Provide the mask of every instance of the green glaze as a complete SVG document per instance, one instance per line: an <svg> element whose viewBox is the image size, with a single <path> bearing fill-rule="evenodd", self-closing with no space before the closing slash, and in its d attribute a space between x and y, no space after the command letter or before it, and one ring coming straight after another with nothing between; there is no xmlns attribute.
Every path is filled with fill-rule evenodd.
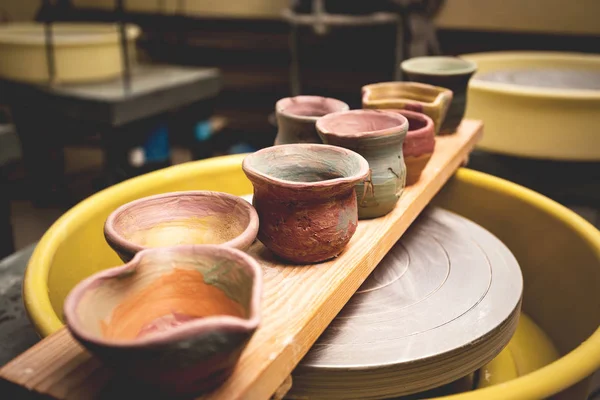
<svg viewBox="0 0 600 400"><path fill-rule="evenodd" d="M404 189L406 182L406 168L403 155L402 146L407 133L408 125L406 118L399 114L384 111L372 110L353 110L345 112L334 113L320 119L316 125L320 136L324 143L346 148L360 154L368 161L370 169L370 179L366 182L357 184L356 189L359 219L368 219L383 216L393 210ZM375 130L360 132L361 127L371 127Z"/></svg>

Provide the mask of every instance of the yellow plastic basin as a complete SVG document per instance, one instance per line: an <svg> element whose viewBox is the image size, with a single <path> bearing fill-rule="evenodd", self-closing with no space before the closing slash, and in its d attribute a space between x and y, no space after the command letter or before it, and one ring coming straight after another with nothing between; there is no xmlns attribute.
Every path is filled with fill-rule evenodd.
<svg viewBox="0 0 600 400"><path fill-rule="evenodd" d="M503 240L519 260L525 280L523 309L525 313L545 332L562 357L543 367L506 382L451 397L458 399L540 399L561 392L561 399L584 399L589 375L600 367L600 295L600 232L572 211L536 193L517 185L476 171L461 168L436 198L434 203L458 213L482 225ZM37 331L44 337L62 327L62 307L65 296L78 281L99 270L121 264L118 258L103 239L102 226L109 213L120 205L137 198L169 191L200 189L216 190L239 195L251 193L253 188L242 172L241 163L244 155L235 155L184 164L148 174L111 187L88 198L63 215L44 235L31 258L24 280L24 299L27 310Z"/></svg>
<svg viewBox="0 0 600 400"><path fill-rule="evenodd" d="M118 28L116 24L104 23L54 23L52 27L55 65L55 82L60 83L80 83L106 80L119 76L122 72L122 58ZM0 26L0 77L14 80L38 83L43 83L49 80L44 24L39 23L13 23ZM130 58L135 60L135 41L140 34L140 28L134 25L127 25L126 33Z"/></svg>
<svg viewBox="0 0 600 400"><path fill-rule="evenodd" d="M466 117L483 120L485 124L485 134L477 146L482 150L508 155L539 159L574 161L600 161L600 135L597 130L600 125L600 90L582 90L539 88L505 83L477 80L480 75L492 71L537 68L600 71L600 55L554 52L496 52L468 54L460 56L478 64L478 71L469 83Z"/></svg>

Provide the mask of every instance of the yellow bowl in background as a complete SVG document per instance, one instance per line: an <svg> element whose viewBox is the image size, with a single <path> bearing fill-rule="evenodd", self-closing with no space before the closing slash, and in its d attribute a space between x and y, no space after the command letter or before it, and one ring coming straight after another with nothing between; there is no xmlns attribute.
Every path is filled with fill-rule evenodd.
<svg viewBox="0 0 600 400"><path fill-rule="evenodd" d="M541 159L573 161L600 161L600 90L575 90L540 88L504 83L483 81L477 79L481 74L492 71L528 68L543 68L600 71L600 55L554 52L516 52L467 53L459 57L474 61L478 66L478 70L469 83L466 118L480 119L484 121L485 134L478 145L479 149L500 154Z"/></svg>
<svg viewBox="0 0 600 400"><path fill-rule="evenodd" d="M122 56L118 26L110 23L52 23L55 66L55 81L61 83L78 83L99 81L117 77L122 73ZM40 23L10 23L0 27L0 78L37 83L49 82L44 25ZM134 25L127 25L126 32L129 54L132 62L135 58L135 41L140 34L140 28Z"/></svg>
<svg viewBox="0 0 600 400"><path fill-rule="evenodd" d="M468 169L460 169L435 199L434 203L466 217L481 225L499 237L511 250L521 265L525 282L523 309L548 336L562 357L539 369L498 385L457 395L451 399L539 399L560 392L563 399L585 399L589 375L600 367L600 295L600 232L572 211L541 195L510 182ZM138 177L106 189L88 198L64 214L46 233L37 246L27 268L24 283L24 298L26 309L36 329L44 337L62 327L62 309L64 298L75 284L95 272L122 263L104 240L102 227L106 218L117 206L141 197L170 191L193 190L216 190L238 195L252 193L252 186L242 172L241 165L244 155L233 155L178 165Z"/></svg>

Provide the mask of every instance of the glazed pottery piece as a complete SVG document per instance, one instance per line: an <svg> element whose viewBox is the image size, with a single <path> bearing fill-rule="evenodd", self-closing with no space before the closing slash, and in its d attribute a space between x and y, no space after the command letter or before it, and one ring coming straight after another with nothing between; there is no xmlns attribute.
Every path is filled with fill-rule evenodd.
<svg viewBox="0 0 600 400"><path fill-rule="evenodd" d="M339 147L320 144L291 144L271 147L260 150L246 157L242 165L244 172L254 186L253 204L257 211L260 219L258 238L264 245L276 255L286 260L296 263L315 263L329 259L340 254L355 232L358 221L357 203L354 186L369 179L369 163L360 155L350 150Z"/></svg>
<svg viewBox="0 0 600 400"><path fill-rule="evenodd" d="M362 102L363 108L372 109L404 109L423 113L429 116L433 120L436 133L438 133L446 117L447 112L453 97L452 91L442 87L413 82L384 82L364 86L362 89Z"/></svg>
<svg viewBox="0 0 600 400"><path fill-rule="evenodd" d="M418 181L422 172L431 158L435 148L435 136L434 123L427 115L413 111L403 110L387 110L392 112L396 112L407 118L409 126L406 138L403 145L403 153L407 171L406 186L412 185Z"/></svg>
<svg viewBox="0 0 600 400"><path fill-rule="evenodd" d="M80 282L65 299L64 314L68 328L75 339L106 364L114 368L133 382L145 386L167 398L197 395L211 390L223 383L231 373L243 349L259 325L262 282L262 271L256 260L239 250L219 245L188 245L142 250L127 264L100 272Z"/></svg>
<svg viewBox="0 0 600 400"><path fill-rule="evenodd" d="M322 143L316 131L315 126L317 119L329 113L348 110L349 106L345 103L336 99L317 96L296 96L281 99L276 104L276 115L278 128L278 132L275 141L275 145L302 143Z"/></svg>
<svg viewBox="0 0 600 400"><path fill-rule="evenodd" d="M371 179L367 182L359 182L356 187L359 219L373 218L382 216L393 210L404 189L406 180L406 169L402 150L408 127L408 120L400 114L392 112L376 110L352 110L327 115L318 120L316 126L320 136L325 143L346 148L361 154L368 161L371 173Z"/></svg>
<svg viewBox="0 0 600 400"><path fill-rule="evenodd" d="M110 214L105 223L104 234L107 242L124 262L131 260L136 253L147 248L197 244L218 244L243 250L247 249L254 241L257 235L259 222L256 210L242 198L225 193L208 191L185 191L183 192L174 192L142 198L123 205Z"/></svg>
<svg viewBox="0 0 600 400"><path fill-rule="evenodd" d="M425 57L418 57L406 60L401 63L401 68L410 81L423 83L447 88L453 91L453 97L445 119L440 129L440 133L446 134L455 132L463 118L465 113L467 98L467 92L469 81L477 70L477 64L472 61L467 60L457 57L435 56L429 56Z"/></svg>

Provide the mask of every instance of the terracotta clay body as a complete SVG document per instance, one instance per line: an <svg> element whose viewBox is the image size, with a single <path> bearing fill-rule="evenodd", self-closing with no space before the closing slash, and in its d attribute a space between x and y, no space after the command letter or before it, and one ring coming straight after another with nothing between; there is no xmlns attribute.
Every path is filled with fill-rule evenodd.
<svg viewBox="0 0 600 400"><path fill-rule="evenodd" d="M453 93L453 97L446 116L439 131L440 133L445 134L455 132L463 118L465 113L467 98L467 91L469 81L477 69L477 65L473 62L456 57L434 56L418 57L406 60L401 63L401 68L410 81L423 83L450 89Z"/></svg>
<svg viewBox="0 0 600 400"><path fill-rule="evenodd" d="M280 99L276 104L276 113L278 128L278 132L275 141L275 145L302 143L322 143L315 129L315 123L320 117L333 112L348 110L349 106L345 103L336 99L317 96L297 96Z"/></svg>
<svg viewBox="0 0 600 400"><path fill-rule="evenodd" d="M383 216L393 210L404 189L406 180L406 170L402 150L408 127L408 120L400 114L392 112L375 110L352 110L327 115L317 121L317 130L325 143L346 148L357 152L367 159L371 172L371 181L366 183L360 182L356 187L358 199L358 214L360 219Z"/></svg>
<svg viewBox="0 0 600 400"><path fill-rule="evenodd" d="M421 113L405 110L387 110L398 113L407 118L409 126L406 138L403 144L403 154L407 172L406 185L409 186L417 182L430 159L435 149L435 134L433 121L426 115Z"/></svg>
<svg viewBox="0 0 600 400"><path fill-rule="evenodd" d="M186 192L174 192L142 198L121 206L108 217L104 229L105 237L110 246L117 252L122 260L128 262L139 251L146 248L193 244L219 244L244 250L252 244L258 232L258 216L254 208L243 199L226 193L206 191L188 191Z"/></svg>
<svg viewBox="0 0 600 400"><path fill-rule="evenodd" d="M370 109L404 109L423 113L429 116L433 120L436 133L438 133L444 121L453 97L452 91L447 88L414 82L384 82L364 86L362 89L362 102L363 108Z"/></svg>
<svg viewBox="0 0 600 400"><path fill-rule="evenodd" d="M262 271L255 260L239 250L223 246L207 245L190 245L142 250L128 264L100 272L84 280L74 288L65 300L64 313L67 325L74 337L91 352L132 380L168 397L196 395L214 389L230 375L243 349L258 326L262 279Z"/></svg>
<svg viewBox="0 0 600 400"><path fill-rule="evenodd" d="M243 170L254 186L253 204L257 211L260 219L258 238L272 252L283 259L297 263L314 263L330 259L341 252L355 232L358 218L356 197L354 187L360 182L368 179L369 169L367 161L360 155L352 151L338 147L319 144L293 144L265 148L246 157L243 162Z"/></svg>

